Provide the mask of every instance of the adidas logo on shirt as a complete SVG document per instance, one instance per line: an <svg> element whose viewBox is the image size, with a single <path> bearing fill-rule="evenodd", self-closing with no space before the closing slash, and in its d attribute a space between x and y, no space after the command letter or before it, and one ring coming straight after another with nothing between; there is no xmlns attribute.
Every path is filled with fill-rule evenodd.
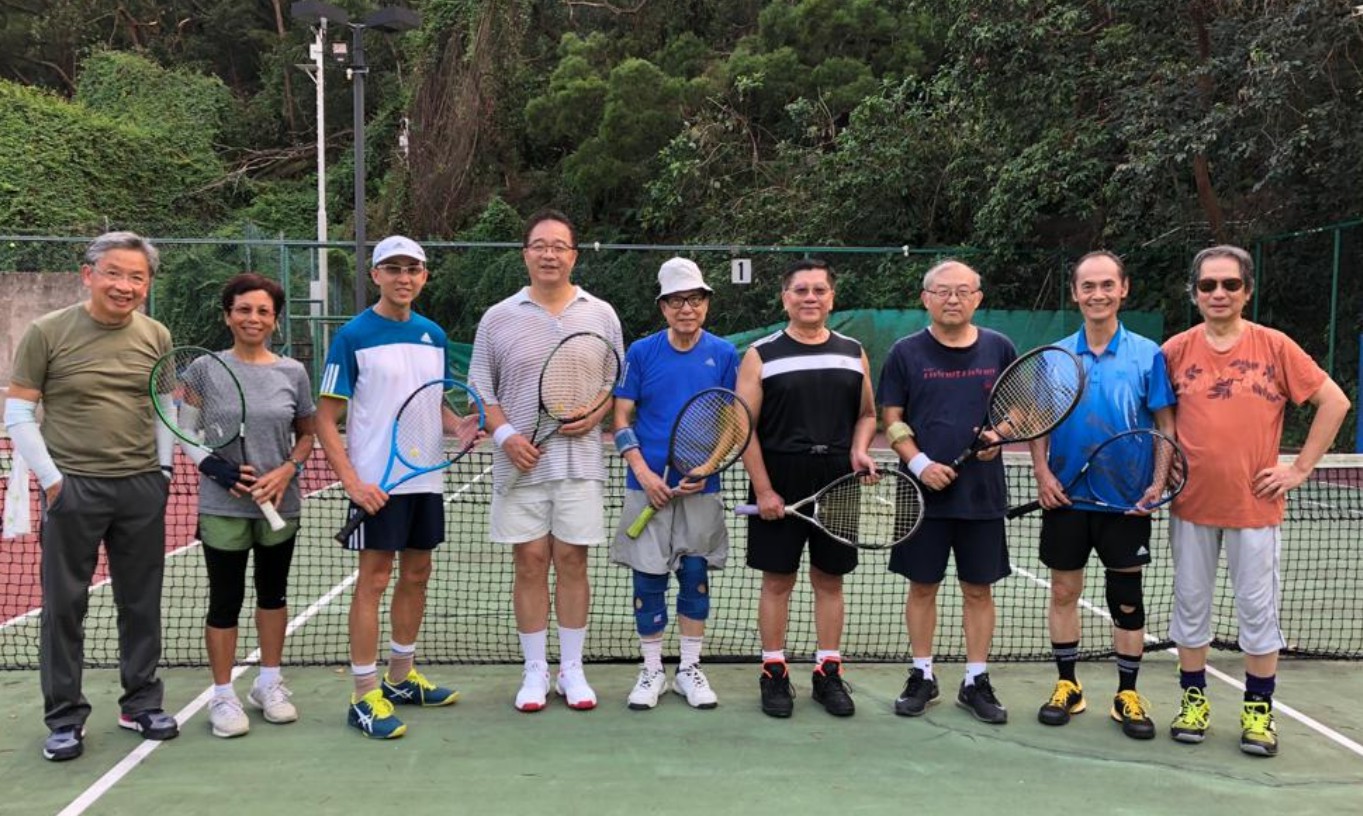
<svg viewBox="0 0 1363 816"><path fill-rule="evenodd" d="M712 367L716 367L716 361L712 358L706 358L705 365Z"/></svg>
<svg viewBox="0 0 1363 816"><path fill-rule="evenodd" d="M433 343L432 339L428 333L423 333L421 338L422 342L429 344Z"/></svg>

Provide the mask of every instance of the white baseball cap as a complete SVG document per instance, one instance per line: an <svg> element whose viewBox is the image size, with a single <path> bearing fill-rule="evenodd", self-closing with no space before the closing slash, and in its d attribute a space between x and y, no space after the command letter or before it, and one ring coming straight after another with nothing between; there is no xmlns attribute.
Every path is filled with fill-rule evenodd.
<svg viewBox="0 0 1363 816"><path fill-rule="evenodd" d="M700 268L691 260L679 257L673 257L661 265L658 274L660 289L658 300L673 293L699 290L714 292L704 281Z"/></svg>
<svg viewBox="0 0 1363 816"><path fill-rule="evenodd" d="M399 235L392 235L379 242L373 250L371 266L376 267L390 258L401 256L413 258L425 264L426 256L423 249L412 239Z"/></svg>

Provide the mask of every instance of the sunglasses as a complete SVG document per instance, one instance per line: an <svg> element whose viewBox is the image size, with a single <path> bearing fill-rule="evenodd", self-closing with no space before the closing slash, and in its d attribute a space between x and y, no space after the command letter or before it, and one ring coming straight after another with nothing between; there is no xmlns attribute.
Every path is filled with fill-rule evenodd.
<svg viewBox="0 0 1363 816"><path fill-rule="evenodd" d="M1231 278L1222 280L1214 279L1200 279L1196 284L1196 289L1200 292L1209 294L1215 292L1218 286L1222 288L1228 293L1232 293L1240 291L1244 286L1244 281L1240 278Z"/></svg>

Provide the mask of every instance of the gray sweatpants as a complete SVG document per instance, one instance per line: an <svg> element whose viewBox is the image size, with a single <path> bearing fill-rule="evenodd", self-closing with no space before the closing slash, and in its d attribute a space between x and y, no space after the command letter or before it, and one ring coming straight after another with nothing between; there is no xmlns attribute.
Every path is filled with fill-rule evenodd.
<svg viewBox="0 0 1363 816"><path fill-rule="evenodd" d="M81 689L84 657L84 623L100 542L104 541L117 615L122 693L119 701L122 712L130 715L162 706L163 687L155 672L161 653L161 600L164 565L165 513L168 491L166 479L159 471L120 478L95 478L67 475L53 505L45 510L41 533L41 585L43 594L40 648L40 681L44 697L45 721L49 729L83 724L92 710Z"/></svg>

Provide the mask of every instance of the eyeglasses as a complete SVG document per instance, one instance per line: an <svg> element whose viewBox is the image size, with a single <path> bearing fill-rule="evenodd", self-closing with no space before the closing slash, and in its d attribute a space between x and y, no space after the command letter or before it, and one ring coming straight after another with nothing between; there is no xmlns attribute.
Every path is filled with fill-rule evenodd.
<svg viewBox="0 0 1363 816"><path fill-rule="evenodd" d="M833 291L832 287L817 285L812 287L801 285L789 288L786 291L798 298L802 299L812 295L817 298L823 299Z"/></svg>
<svg viewBox="0 0 1363 816"><path fill-rule="evenodd" d="M673 295L662 298L662 302L668 307L674 310L680 310L684 305L688 305L694 309L698 309L708 301L708 295L699 293L694 293L686 296L678 295Z"/></svg>
<svg viewBox="0 0 1363 816"><path fill-rule="evenodd" d="M142 287L148 284L150 279L149 276L140 272L126 272L115 269L102 269L96 268L93 270L106 280L115 283L126 283L134 287Z"/></svg>
<svg viewBox="0 0 1363 816"><path fill-rule="evenodd" d="M1222 288L1228 293L1232 293L1240 291L1244 286L1244 280L1238 277L1225 279L1203 278L1198 280L1196 284L1196 289L1200 292L1208 294L1215 292L1218 287Z"/></svg>
<svg viewBox="0 0 1363 816"><path fill-rule="evenodd" d="M946 301L954 297L960 300L964 300L980 291L979 289L972 289L968 287L963 286L954 288L939 288L927 290L922 290L927 294L941 301Z"/></svg>
<svg viewBox="0 0 1363 816"><path fill-rule="evenodd" d="M417 276L426 270L424 264L418 263L409 265L393 264L382 264L376 267L379 270L385 274L395 277L403 275Z"/></svg>
<svg viewBox="0 0 1363 816"><path fill-rule="evenodd" d="M538 241L525 246L526 250L533 254L541 255L548 254L559 256L574 251L574 247L562 242L550 243Z"/></svg>

